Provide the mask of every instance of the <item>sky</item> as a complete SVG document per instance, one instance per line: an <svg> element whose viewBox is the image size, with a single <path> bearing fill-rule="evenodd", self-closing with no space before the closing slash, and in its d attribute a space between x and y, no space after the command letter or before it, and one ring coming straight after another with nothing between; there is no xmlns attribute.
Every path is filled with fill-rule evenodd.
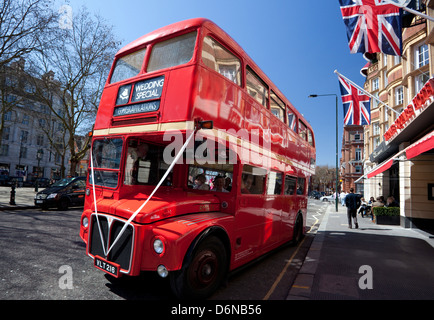
<svg viewBox="0 0 434 320"><path fill-rule="evenodd" d="M109 25L113 26L114 35L122 42L121 47L154 30L172 23L192 18L202 17L212 20L230 35L247 53L288 99L304 116L313 128L316 142L317 158L317 165L335 166L336 158L336 105L334 96L307 98L311 94L337 94L339 98L338 111L338 141L340 158L343 129L343 111L338 81L335 69L362 87L365 79L359 72L367 62L361 54L351 54L348 45L345 27L342 18L338 0L314 0L308 1L280 0L213 0L90 0L57 0L57 6L67 4L72 8L72 12L79 12L83 5L92 13L96 13L103 17Z"/></svg>

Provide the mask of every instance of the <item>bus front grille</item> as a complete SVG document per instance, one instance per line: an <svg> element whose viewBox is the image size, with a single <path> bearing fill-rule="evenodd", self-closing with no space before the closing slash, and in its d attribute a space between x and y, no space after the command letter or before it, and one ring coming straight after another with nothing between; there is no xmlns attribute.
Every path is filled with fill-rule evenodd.
<svg viewBox="0 0 434 320"><path fill-rule="evenodd" d="M108 249L116 239L125 223L123 220L119 220L115 218L104 215L98 214L98 220L94 213L91 218L89 241L89 253L93 256L97 255L117 264L120 265L121 271L125 273L129 271L131 265L131 261L133 249L134 237L134 228L129 224L106 258L102 245L103 242L106 252ZM100 232L98 226L98 222L99 220L103 241L101 241Z"/></svg>

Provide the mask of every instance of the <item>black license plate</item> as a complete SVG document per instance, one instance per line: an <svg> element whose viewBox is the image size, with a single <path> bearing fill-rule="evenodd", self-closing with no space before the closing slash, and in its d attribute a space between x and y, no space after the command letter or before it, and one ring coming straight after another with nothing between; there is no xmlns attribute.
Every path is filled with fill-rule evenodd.
<svg viewBox="0 0 434 320"><path fill-rule="evenodd" d="M94 262L94 266L99 269L117 278L119 277L119 265L111 262L109 262L102 258L98 256L95 256Z"/></svg>

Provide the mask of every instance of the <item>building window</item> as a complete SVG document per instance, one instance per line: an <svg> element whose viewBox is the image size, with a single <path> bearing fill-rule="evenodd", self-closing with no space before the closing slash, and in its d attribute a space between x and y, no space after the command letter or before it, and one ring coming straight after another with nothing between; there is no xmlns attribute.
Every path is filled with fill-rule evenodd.
<svg viewBox="0 0 434 320"><path fill-rule="evenodd" d="M429 61L428 45L424 44L416 48L415 59L415 65L417 68L421 68L421 67L426 65L430 62Z"/></svg>
<svg viewBox="0 0 434 320"><path fill-rule="evenodd" d="M374 93L373 95L376 99L371 99L371 110L374 109L376 109L377 108L379 104L377 98L378 100L379 99L379 95L378 92Z"/></svg>
<svg viewBox="0 0 434 320"><path fill-rule="evenodd" d="M362 158L362 152L360 148L356 148L355 151L355 159L356 161L360 161Z"/></svg>
<svg viewBox="0 0 434 320"><path fill-rule="evenodd" d="M424 73L424 74L419 75L415 77L415 95L422 89L425 83L429 80L429 76L428 75Z"/></svg>
<svg viewBox="0 0 434 320"><path fill-rule="evenodd" d="M2 135L3 135L3 140L8 141L10 137L10 127L4 127Z"/></svg>
<svg viewBox="0 0 434 320"><path fill-rule="evenodd" d="M380 143L380 139L379 137L375 137L374 139L374 143L373 148L374 150L378 147Z"/></svg>
<svg viewBox="0 0 434 320"><path fill-rule="evenodd" d="M11 121L12 119L12 111L7 111L9 112L4 113L4 120L7 121Z"/></svg>
<svg viewBox="0 0 434 320"><path fill-rule="evenodd" d="M358 173L362 173L362 166L358 165L356 166L355 167L355 172Z"/></svg>
<svg viewBox="0 0 434 320"><path fill-rule="evenodd" d="M21 143L27 143L28 139L28 136L29 132L27 131L21 131L21 135L20 137Z"/></svg>
<svg viewBox="0 0 434 320"><path fill-rule="evenodd" d="M395 106L399 105L403 103L403 87L401 86L395 89Z"/></svg>
<svg viewBox="0 0 434 320"><path fill-rule="evenodd" d="M36 145L39 146L43 146L44 138L44 136L42 135L37 135L36 140Z"/></svg>
<svg viewBox="0 0 434 320"><path fill-rule="evenodd" d="M29 117L28 115L24 115L23 117L22 124L27 125L29 125Z"/></svg>
<svg viewBox="0 0 434 320"><path fill-rule="evenodd" d="M2 144L0 148L0 156L9 156L9 145Z"/></svg>
<svg viewBox="0 0 434 320"><path fill-rule="evenodd" d="M379 88L379 78L376 78L372 80L372 91L378 90Z"/></svg>
<svg viewBox="0 0 434 320"><path fill-rule="evenodd" d="M23 159L26 159L27 157L27 148L22 146L21 145L20 151L20 155L19 157Z"/></svg>
<svg viewBox="0 0 434 320"><path fill-rule="evenodd" d="M380 135L380 127L378 122L374 123L373 124L373 135Z"/></svg>

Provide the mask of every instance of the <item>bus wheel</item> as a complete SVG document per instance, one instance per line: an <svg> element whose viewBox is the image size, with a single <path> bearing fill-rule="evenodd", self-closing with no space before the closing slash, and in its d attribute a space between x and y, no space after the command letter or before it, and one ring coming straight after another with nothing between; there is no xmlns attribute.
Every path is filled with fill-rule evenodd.
<svg viewBox="0 0 434 320"><path fill-rule="evenodd" d="M296 221L294 228L293 241L294 244L299 244L303 237L303 219L301 214L299 214Z"/></svg>
<svg viewBox="0 0 434 320"><path fill-rule="evenodd" d="M171 273L170 280L172 289L179 299L205 299L218 289L226 274L228 261L227 260L225 247L221 241L216 237L210 237L203 240L194 251L193 255L189 263L183 267L180 271Z"/></svg>

